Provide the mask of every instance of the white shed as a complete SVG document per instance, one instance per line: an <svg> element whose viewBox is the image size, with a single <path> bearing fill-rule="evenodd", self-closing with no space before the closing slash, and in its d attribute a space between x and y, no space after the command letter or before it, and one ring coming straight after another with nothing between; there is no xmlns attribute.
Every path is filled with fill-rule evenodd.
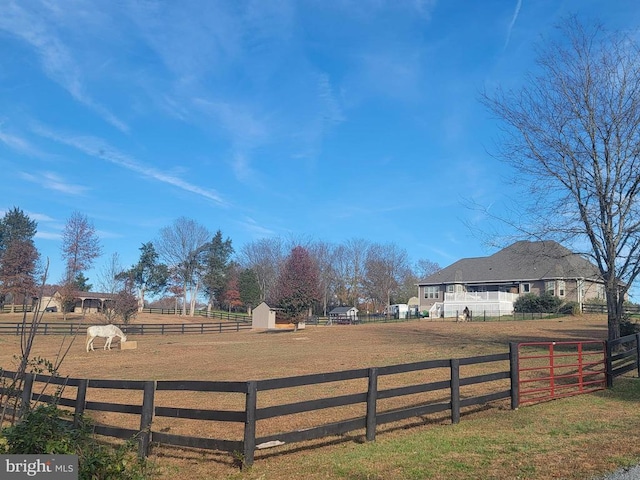
<svg viewBox="0 0 640 480"><path fill-rule="evenodd" d="M253 309L252 314L252 328L259 329L272 329L276 328L276 309L269 306L266 302L263 302Z"/></svg>

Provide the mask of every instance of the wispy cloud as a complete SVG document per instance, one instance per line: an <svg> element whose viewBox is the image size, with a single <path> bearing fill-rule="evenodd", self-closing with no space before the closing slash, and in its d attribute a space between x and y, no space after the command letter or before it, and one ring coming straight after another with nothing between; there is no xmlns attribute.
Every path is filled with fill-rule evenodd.
<svg viewBox="0 0 640 480"><path fill-rule="evenodd" d="M252 235L260 237L266 237L270 236L275 235L276 232L263 224L258 223L256 220L250 217L245 217L244 221L240 221L239 223L245 230L249 231Z"/></svg>
<svg viewBox="0 0 640 480"><path fill-rule="evenodd" d="M104 120L123 132L128 132L129 127L105 107L94 100L87 92L82 79L83 75L81 69L74 59L70 50L53 29L54 22L48 22L43 14L47 9L42 5L35 5L36 12L29 12L24 6L30 7L27 3L19 2L11 2L3 4L3 13L0 17L0 29L5 31L24 41L34 49L41 59L43 69L46 75L65 89L74 99L100 115Z"/></svg>
<svg viewBox="0 0 640 480"><path fill-rule="evenodd" d="M47 130L41 127L36 130L43 136L65 145L73 147L87 155L106 161L150 179L166 184L211 200L221 206L226 206L227 202L215 191L197 186L179 177L161 171L151 166L138 161L128 155L117 150L101 139L89 136L67 136Z"/></svg>
<svg viewBox="0 0 640 480"><path fill-rule="evenodd" d="M38 230L35 235L35 238L47 240L61 240L62 238L62 233L58 232L50 232Z"/></svg>
<svg viewBox="0 0 640 480"><path fill-rule="evenodd" d="M31 156L42 156L42 154L29 142L23 138L6 132L0 129L0 141L6 145L13 150L19 153Z"/></svg>
<svg viewBox="0 0 640 480"><path fill-rule="evenodd" d="M19 175L22 179L37 185L42 188L64 194L74 196L83 195L88 189L87 187L80 185L70 183L58 175L52 172L41 172L36 175L22 171Z"/></svg>
<svg viewBox="0 0 640 480"><path fill-rule="evenodd" d="M517 2L515 10L507 30L507 34L505 42L503 49L504 51L508 47L513 29L518 18L522 4L522 0L517 0Z"/></svg>
<svg viewBox="0 0 640 480"><path fill-rule="evenodd" d="M329 76L325 74L321 74L318 83L318 92L324 110L323 115L327 122L332 125L336 125L343 122L345 119L342 109L334 94Z"/></svg>

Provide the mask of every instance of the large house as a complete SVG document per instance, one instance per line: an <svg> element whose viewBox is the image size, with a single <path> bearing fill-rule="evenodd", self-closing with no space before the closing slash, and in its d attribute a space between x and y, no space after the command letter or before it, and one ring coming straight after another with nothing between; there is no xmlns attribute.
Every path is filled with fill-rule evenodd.
<svg viewBox="0 0 640 480"><path fill-rule="evenodd" d="M430 317L454 317L468 307L472 313L494 315L507 314L513 312L513 302L522 294L548 292L567 302L576 302L581 304L586 300L596 298L604 298L604 284L597 267L581 256L571 251L554 241L519 241L487 257L471 258L462 259L423 280L418 284L419 292L420 311L428 311Z"/></svg>

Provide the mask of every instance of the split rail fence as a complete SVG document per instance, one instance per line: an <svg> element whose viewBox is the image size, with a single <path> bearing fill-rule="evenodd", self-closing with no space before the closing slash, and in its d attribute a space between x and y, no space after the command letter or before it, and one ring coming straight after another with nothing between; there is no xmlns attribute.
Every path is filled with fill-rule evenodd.
<svg viewBox="0 0 640 480"><path fill-rule="evenodd" d="M154 335L177 334L203 334L233 332L252 329L252 324L241 321L229 322L225 322L190 324L140 324L118 325L126 335ZM81 331L84 335L84 330L88 325L85 323L58 323L54 322L48 323L39 323L38 330L38 335L73 335ZM30 323L0 323L0 335L22 335L23 332L28 332L31 327Z"/></svg>
<svg viewBox="0 0 640 480"><path fill-rule="evenodd" d="M511 343L508 352L474 357L419 362L272 379L243 381L163 380L110 380L66 378L26 374L22 391L12 394L21 397L22 405L30 405L34 402L53 402L72 411L76 423L86 411L128 414L125 424L111 425L95 421L95 434L124 439L137 438L140 456L147 456L152 444L158 444L230 452L246 466L254 464L255 452L264 448L337 436L361 430L367 441L375 440L378 429L382 425L434 414L444 415L454 424L460 421L461 415L492 402L510 400L511 409L518 408L526 371L520 363L520 344ZM640 335L636 334L605 344L605 384L610 387L614 378L632 370L640 370ZM57 386L57 392L37 393L36 385ZM299 425L283 419L306 415ZM2 371L0 377L14 378L15 372ZM280 397L269 397L269 392L290 392ZM181 433L206 432L209 436L195 436ZM283 425L294 426L291 430L281 431ZM181 427L180 421L196 422ZM539 345L544 355L548 346ZM348 413L334 413L345 407ZM234 396L234 401L227 401L227 396ZM172 393L170 400L162 396ZM332 413L319 414L327 409ZM574 365L579 371L585 367ZM592 363L586 355L586 364Z"/></svg>

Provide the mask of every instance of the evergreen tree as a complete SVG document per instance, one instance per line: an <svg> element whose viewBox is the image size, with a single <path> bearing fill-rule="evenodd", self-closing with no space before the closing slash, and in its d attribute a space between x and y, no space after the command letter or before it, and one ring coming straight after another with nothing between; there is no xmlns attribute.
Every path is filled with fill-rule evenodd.
<svg viewBox="0 0 640 480"><path fill-rule="evenodd" d="M204 266L204 273L202 279L205 292L209 297L209 308L214 303L220 304L227 284L227 277L230 266L230 260L231 256L234 252L232 245L232 241L228 238L224 241L221 231L218 230L211 241L204 246L201 253Z"/></svg>
<svg viewBox="0 0 640 480"><path fill-rule="evenodd" d="M138 290L138 312L144 308L145 296L146 293L157 294L164 291L168 283L169 275L169 270L167 266L159 262L159 256L152 242L142 244L140 248L140 258L137 264L128 271L122 273L121 277L131 278L132 286Z"/></svg>
<svg viewBox="0 0 640 480"><path fill-rule="evenodd" d="M251 309L257 306L261 301L261 291L258 278L253 269L244 269L240 272L238 282L240 299L245 308Z"/></svg>
<svg viewBox="0 0 640 480"><path fill-rule="evenodd" d="M13 240L26 241L32 242L37 230L37 222L30 219L19 207L15 207L4 214L4 217L0 221L0 256L5 251L8 246Z"/></svg>

